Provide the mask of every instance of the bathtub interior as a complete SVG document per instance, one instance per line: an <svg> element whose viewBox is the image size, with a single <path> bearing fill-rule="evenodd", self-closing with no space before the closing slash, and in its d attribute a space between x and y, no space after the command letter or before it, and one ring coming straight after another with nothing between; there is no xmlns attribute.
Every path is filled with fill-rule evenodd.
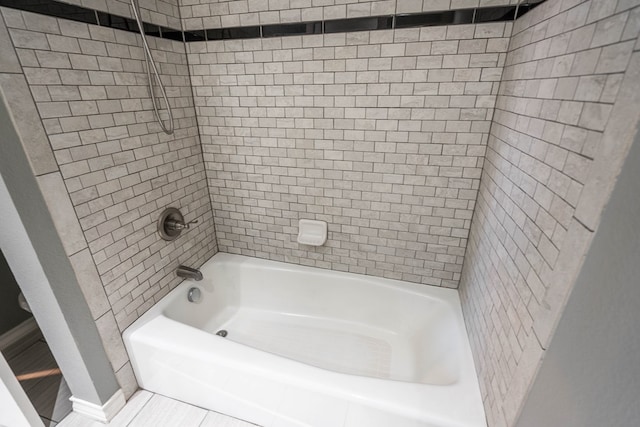
<svg viewBox="0 0 640 427"><path fill-rule="evenodd" d="M267 265L253 262L243 263L242 259L218 254L216 263L208 264L202 269L205 279L201 282L189 282L182 293L163 309L163 314L170 319L213 334L224 329L228 334L225 339L313 366L340 373L421 384L448 385L459 381L461 350L464 337L454 309L448 298L438 299L421 292L421 287L399 282L395 287L377 278L313 269L291 269L288 265L271 262ZM187 302L186 293L190 286L196 286L202 290L202 299L196 304ZM454 291L441 289L443 295Z"/></svg>

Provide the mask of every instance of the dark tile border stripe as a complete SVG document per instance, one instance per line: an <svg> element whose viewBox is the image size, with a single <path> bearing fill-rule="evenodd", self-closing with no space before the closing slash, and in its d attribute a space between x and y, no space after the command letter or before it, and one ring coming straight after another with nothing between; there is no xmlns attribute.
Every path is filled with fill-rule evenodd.
<svg viewBox="0 0 640 427"><path fill-rule="evenodd" d="M376 17L354 18L348 19L330 20L324 21L324 33L336 33L362 31L380 30L393 28L393 16L374 16Z"/></svg>
<svg viewBox="0 0 640 427"><path fill-rule="evenodd" d="M184 40L186 42L202 41L206 41L206 34L205 30L194 30L192 31L187 31L183 32Z"/></svg>
<svg viewBox="0 0 640 427"><path fill-rule="evenodd" d="M434 12L417 14L403 15L396 16L395 28L406 28L430 26L452 25L459 24L470 24L474 22L474 17L477 12L475 9L464 9L460 10L456 10L440 12ZM513 5L511 8L516 9Z"/></svg>
<svg viewBox="0 0 640 427"><path fill-rule="evenodd" d="M517 19L524 15L547 0L542 0L542 1L535 3L536 2L531 3L527 1L520 5L519 6L516 12L515 20L516 19Z"/></svg>
<svg viewBox="0 0 640 427"><path fill-rule="evenodd" d="M0 6L17 9L30 12L87 23L90 24L98 24L97 15L98 12L92 9L52 0L0 0Z"/></svg>
<svg viewBox="0 0 640 427"><path fill-rule="evenodd" d="M519 18L545 1L541 0L536 2L525 2L518 6L505 6L476 8L387 16L379 16L283 24L182 31L143 22L145 31L148 35L172 40L188 42L237 39L265 38L286 36L380 30L398 28L416 28L420 27L495 22L508 22ZM138 26L133 19L66 3L55 0L0 0L0 6L91 24L138 33Z"/></svg>
<svg viewBox="0 0 640 427"><path fill-rule="evenodd" d="M209 29L205 30L207 40L218 40L237 39L261 38L261 26L246 26L244 27L219 28L213 29Z"/></svg>
<svg viewBox="0 0 640 427"><path fill-rule="evenodd" d="M262 25L262 38L274 37L296 35L323 34L323 21L315 21L311 22L307 22L286 24L280 24Z"/></svg>
<svg viewBox="0 0 640 427"><path fill-rule="evenodd" d="M510 21L515 20L516 12L517 8L515 7L508 8L502 7L490 7L484 8L477 9L474 18L474 23L485 23L489 22Z"/></svg>
<svg viewBox="0 0 640 427"><path fill-rule="evenodd" d="M160 27L160 30L162 38L164 38L183 42L183 33L182 31L169 28L165 27Z"/></svg>

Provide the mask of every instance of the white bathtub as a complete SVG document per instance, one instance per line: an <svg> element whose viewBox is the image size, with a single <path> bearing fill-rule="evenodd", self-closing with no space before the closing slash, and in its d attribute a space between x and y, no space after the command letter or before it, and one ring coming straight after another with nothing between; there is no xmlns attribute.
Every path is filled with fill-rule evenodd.
<svg viewBox="0 0 640 427"><path fill-rule="evenodd" d="M219 253L202 267L203 281L182 283L125 331L124 340L141 388L268 427L290 426L337 427L400 427L404 426L463 427L486 426L480 394L457 291ZM203 291L200 303L188 303L187 292L194 285ZM215 335L221 329L229 332L225 338Z"/></svg>

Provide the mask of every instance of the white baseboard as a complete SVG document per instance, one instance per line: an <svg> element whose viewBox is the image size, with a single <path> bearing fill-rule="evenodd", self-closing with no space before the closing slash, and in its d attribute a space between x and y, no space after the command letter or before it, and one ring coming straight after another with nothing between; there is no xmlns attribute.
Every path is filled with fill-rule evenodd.
<svg viewBox="0 0 640 427"><path fill-rule="evenodd" d="M38 325L33 317L31 317L10 330L1 335L0 336L0 349L1 351L5 350L9 347L16 343L18 343L21 339L38 330Z"/></svg>
<svg viewBox="0 0 640 427"><path fill-rule="evenodd" d="M103 423L107 423L112 420L115 415L125 406L126 400L122 390L118 389L110 399L106 403L101 406L73 397L69 398L72 401L73 411Z"/></svg>

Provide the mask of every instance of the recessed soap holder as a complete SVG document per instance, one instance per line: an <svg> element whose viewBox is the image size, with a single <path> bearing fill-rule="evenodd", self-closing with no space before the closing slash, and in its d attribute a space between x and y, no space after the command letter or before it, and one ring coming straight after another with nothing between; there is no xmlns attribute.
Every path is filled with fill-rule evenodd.
<svg viewBox="0 0 640 427"><path fill-rule="evenodd" d="M323 221L301 219L299 222L299 231L297 239L297 242L301 244L313 246L321 246L327 241L327 223Z"/></svg>
<svg viewBox="0 0 640 427"><path fill-rule="evenodd" d="M163 211L158 221L158 232L163 240L172 241L179 237L183 230L189 229L191 225L199 222L196 220L185 223L183 214L176 208L170 207Z"/></svg>

